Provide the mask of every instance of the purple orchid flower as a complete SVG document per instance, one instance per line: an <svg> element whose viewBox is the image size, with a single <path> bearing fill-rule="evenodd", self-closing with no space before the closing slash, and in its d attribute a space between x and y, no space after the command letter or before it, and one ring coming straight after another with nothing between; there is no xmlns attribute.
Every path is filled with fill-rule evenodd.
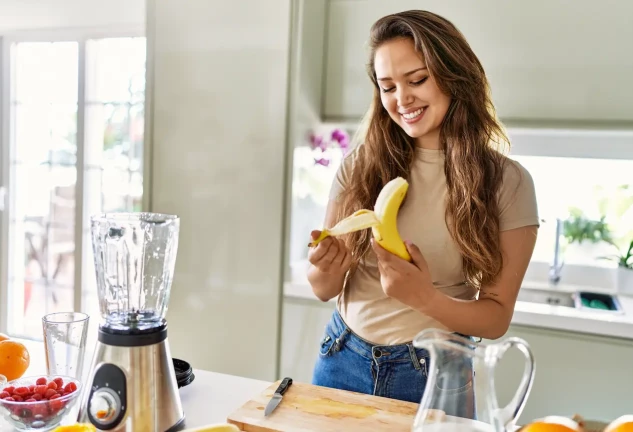
<svg viewBox="0 0 633 432"><path fill-rule="evenodd" d="M331 139L339 143L340 145L345 146L348 144L349 140L348 134L344 131L340 129L336 129L332 131L331 135Z"/></svg>
<svg viewBox="0 0 633 432"><path fill-rule="evenodd" d="M315 157L315 164L321 165L325 167L329 166L330 162L330 160L325 158L321 158L317 159Z"/></svg>
<svg viewBox="0 0 633 432"><path fill-rule="evenodd" d="M349 138L348 134L344 131L340 129L335 129L331 134L331 138L332 140L337 142L339 146L343 151L344 155L347 151L349 147Z"/></svg>
<svg viewBox="0 0 633 432"><path fill-rule="evenodd" d="M312 149L320 148L320 149L324 150L323 136L319 135L315 135L311 133L309 137L310 145Z"/></svg>

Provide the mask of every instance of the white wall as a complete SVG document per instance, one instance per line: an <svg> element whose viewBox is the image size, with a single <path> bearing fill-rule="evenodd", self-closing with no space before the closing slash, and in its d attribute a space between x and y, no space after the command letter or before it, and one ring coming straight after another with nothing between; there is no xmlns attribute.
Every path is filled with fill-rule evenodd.
<svg viewBox="0 0 633 432"><path fill-rule="evenodd" d="M291 0L250 0L232 1L187 0L149 3L147 26L149 71L153 74L152 166L151 210L181 215L180 243L168 315L169 338L173 356L192 362L192 367L269 380L275 379L280 327L281 285L285 174L287 98Z"/></svg>
<svg viewBox="0 0 633 432"><path fill-rule="evenodd" d="M110 0L106 1L98 0L0 0L0 33L25 30L65 28L90 27L133 26L143 25L145 21L145 0Z"/></svg>

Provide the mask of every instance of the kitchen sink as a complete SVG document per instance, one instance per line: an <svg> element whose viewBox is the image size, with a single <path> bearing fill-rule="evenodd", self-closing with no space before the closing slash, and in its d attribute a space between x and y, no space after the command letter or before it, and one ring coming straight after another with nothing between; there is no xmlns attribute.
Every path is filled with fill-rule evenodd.
<svg viewBox="0 0 633 432"><path fill-rule="evenodd" d="M575 308L576 304L574 296L574 293L568 292L549 290L522 288L519 292L517 300L519 301L568 307Z"/></svg>
<svg viewBox="0 0 633 432"><path fill-rule="evenodd" d="M580 291L575 294L575 304L578 309L591 311L621 314L625 313L624 312L617 297L610 294Z"/></svg>
<svg viewBox="0 0 633 432"><path fill-rule="evenodd" d="M570 291L524 288L523 288L519 292L518 301L567 307L591 312L610 313L621 314L623 311L617 297L610 294L587 291Z"/></svg>

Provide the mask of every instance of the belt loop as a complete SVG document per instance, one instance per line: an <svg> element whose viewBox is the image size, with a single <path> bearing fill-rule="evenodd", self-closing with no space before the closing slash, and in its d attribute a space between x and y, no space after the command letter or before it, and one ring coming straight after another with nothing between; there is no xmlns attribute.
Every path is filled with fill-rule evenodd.
<svg viewBox="0 0 633 432"><path fill-rule="evenodd" d="M412 344L407 344L407 345L410 355L413 365L416 370L420 370L421 368L415 349Z"/></svg>
<svg viewBox="0 0 633 432"><path fill-rule="evenodd" d="M349 333L349 329L345 327L343 328L345 328L343 332L336 338L335 343L336 347L335 350L338 351L340 350L344 342L346 337Z"/></svg>

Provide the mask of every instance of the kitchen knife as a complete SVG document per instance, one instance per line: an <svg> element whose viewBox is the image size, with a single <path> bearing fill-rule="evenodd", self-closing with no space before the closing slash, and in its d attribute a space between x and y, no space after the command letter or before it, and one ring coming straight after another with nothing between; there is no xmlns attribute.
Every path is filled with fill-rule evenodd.
<svg viewBox="0 0 633 432"><path fill-rule="evenodd" d="M271 399L267 405L264 413L266 417L278 406L282 399L284 394L293 382L292 378L286 377L282 381L276 390Z"/></svg>

